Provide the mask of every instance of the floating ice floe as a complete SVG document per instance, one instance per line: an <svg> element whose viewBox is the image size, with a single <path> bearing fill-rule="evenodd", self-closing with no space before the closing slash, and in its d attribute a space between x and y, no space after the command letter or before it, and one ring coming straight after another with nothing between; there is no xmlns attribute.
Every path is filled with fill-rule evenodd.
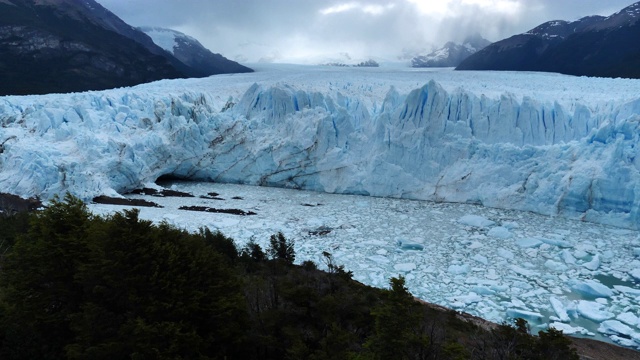
<svg viewBox="0 0 640 360"><path fill-rule="evenodd" d="M553 296L549 298L549 299L553 309L560 321L564 322L568 322L571 321L567 311L567 308L563 302L559 299Z"/></svg>
<svg viewBox="0 0 640 360"><path fill-rule="evenodd" d="M612 290L606 286L593 280L586 280L582 281L573 281L572 289L582 294L582 295L596 298L599 297L610 297L614 294Z"/></svg>
<svg viewBox="0 0 640 360"><path fill-rule="evenodd" d="M564 323L558 322L554 322L550 324L549 323L549 327L558 330L562 331L564 334L571 335L577 334L586 335L593 335L595 334L591 333L586 329L582 327L578 326L574 327L570 325Z"/></svg>
<svg viewBox="0 0 640 360"><path fill-rule="evenodd" d="M607 309L604 305L597 302L592 301L580 300L577 305L577 310L580 315L590 320L597 322L601 322L605 320L613 318L615 315Z"/></svg>

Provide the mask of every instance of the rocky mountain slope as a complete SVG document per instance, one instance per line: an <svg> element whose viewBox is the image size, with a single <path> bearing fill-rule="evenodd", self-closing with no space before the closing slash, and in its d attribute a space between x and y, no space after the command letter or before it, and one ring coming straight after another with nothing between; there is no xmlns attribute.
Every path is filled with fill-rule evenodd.
<svg viewBox="0 0 640 360"><path fill-rule="evenodd" d="M573 75L586 76L615 77L640 78L640 44L637 40L640 36L640 1L608 17L592 16L571 22L563 21L552 21L542 24L526 33L513 36L491 45L464 60L456 69L460 70L495 70L540 71L556 72Z"/></svg>
<svg viewBox="0 0 640 360"><path fill-rule="evenodd" d="M13 95L55 93L105 89L133 85L163 79L203 76L202 72L192 68L154 44L149 36L127 24L94 0L1 0L0 5L0 95Z"/></svg>
<svg viewBox="0 0 640 360"><path fill-rule="evenodd" d="M154 42L186 65L195 70L198 76L207 76L222 73L234 73L251 72L251 69L228 59L217 53L213 53L202 45L197 39L175 30L156 27L141 27L139 29L150 37Z"/></svg>

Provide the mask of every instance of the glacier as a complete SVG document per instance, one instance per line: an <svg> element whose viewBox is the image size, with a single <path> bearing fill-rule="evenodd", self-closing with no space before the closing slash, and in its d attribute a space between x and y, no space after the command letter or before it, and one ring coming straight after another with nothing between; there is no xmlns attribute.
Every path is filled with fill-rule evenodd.
<svg viewBox="0 0 640 360"><path fill-rule="evenodd" d="M489 207L530 211L636 229L640 228L640 158L637 147L640 136L640 84L635 80L579 78L554 74L475 72L395 68L351 69L273 65L256 67L256 73L214 76L206 79L167 80L135 87L96 92L0 98L0 190L25 197L36 196L47 199L67 191L87 200L99 195L117 196L166 176L185 179L303 189L324 192L477 204Z"/></svg>

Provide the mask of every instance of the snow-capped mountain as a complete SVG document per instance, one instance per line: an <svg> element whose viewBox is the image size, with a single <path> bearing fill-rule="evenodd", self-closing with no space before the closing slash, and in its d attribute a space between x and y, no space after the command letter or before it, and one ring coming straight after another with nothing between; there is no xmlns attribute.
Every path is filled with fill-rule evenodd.
<svg viewBox="0 0 640 360"><path fill-rule="evenodd" d="M87 200L102 194L114 196L153 182L164 174L178 178L307 189L316 191L480 204L491 207L518 209L636 228L640 225L640 145L640 83L631 80L582 78L551 74L393 70L382 68L361 69L334 67L265 67L258 72L227 77L163 81L132 88L79 94L0 98L0 187L4 192L25 196L39 195L44 199L69 191Z"/></svg>
<svg viewBox="0 0 640 360"><path fill-rule="evenodd" d="M223 73L234 73L251 72L251 69L227 59L219 54L215 54L208 50L196 39L183 33L174 30L156 27L141 27L140 30L148 35L152 39L154 43L162 48L171 54L183 63L196 70L199 76L206 76Z"/></svg>
<svg viewBox="0 0 640 360"><path fill-rule="evenodd" d="M594 76L640 78L640 44L637 40L640 36L640 1L608 17L590 16L571 22L557 20L544 23L527 32L497 42L469 57L458 66L457 70L507 70L559 72L564 74Z"/></svg>
<svg viewBox="0 0 640 360"><path fill-rule="evenodd" d="M33 94L95 90L134 85L161 79L202 76L201 71L193 69L159 47L144 33L130 26L93 0L1 0L0 5L0 95L11 94Z"/></svg>
<svg viewBox="0 0 640 360"><path fill-rule="evenodd" d="M456 67L466 58L489 45L491 42L476 34L465 39L462 44L451 42L447 42L443 47L432 52L426 55L414 57L411 61L412 67Z"/></svg>

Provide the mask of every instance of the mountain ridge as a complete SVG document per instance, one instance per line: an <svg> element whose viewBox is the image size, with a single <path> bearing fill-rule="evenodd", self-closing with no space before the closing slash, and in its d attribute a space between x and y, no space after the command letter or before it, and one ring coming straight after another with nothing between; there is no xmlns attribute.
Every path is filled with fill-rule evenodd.
<svg viewBox="0 0 640 360"><path fill-rule="evenodd" d="M100 90L133 85L164 79L207 76L213 74L206 74L185 64L155 44L149 36L129 25L94 0L1 0L0 5L0 95L22 95Z"/></svg>
<svg viewBox="0 0 640 360"><path fill-rule="evenodd" d="M470 56L459 65L455 70L497 70L557 72L570 75L585 76L640 78L640 45L636 40L640 35L640 2L637 2L607 17L599 16L588 16L572 22L557 20L545 22L528 31L497 42Z"/></svg>
<svg viewBox="0 0 640 360"><path fill-rule="evenodd" d="M236 73L251 72L251 69L228 59L219 54L212 52L206 48L196 39L176 30L158 27L139 27L138 29L151 38L154 43L186 65L195 70L199 76L207 76L219 73ZM160 44L164 41L172 40L173 45L165 44Z"/></svg>
<svg viewBox="0 0 640 360"><path fill-rule="evenodd" d="M478 34L474 34L474 35L467 37L462 43L448 42L442 47L426 55L418 56L415 57L411 60L412 66L417 68L424 67L457 67L464 59L492 43Z"/></svg>

